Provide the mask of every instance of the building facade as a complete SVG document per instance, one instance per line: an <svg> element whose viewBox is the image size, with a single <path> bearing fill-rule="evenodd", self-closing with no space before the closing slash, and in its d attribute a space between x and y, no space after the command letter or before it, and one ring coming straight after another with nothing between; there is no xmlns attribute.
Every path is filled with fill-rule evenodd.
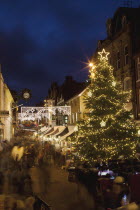
<svg viewBox="0 0 140 210"><path fill-rule="evenodd" d="M73 97L71 98L67 101L67 105L71 107L71 116L69 118L69 124L73 125L77 123L76 122L80 120L85 119L86 115L86 111L87 113L88 111L85 106L84 100L85 96L86 95L88 91L87 92L87 88L85 88L85 89Z"/></svg>
<svg viewBox="0 0 140 210"><path fill-rule="evenodd" d="M13 117L13 111L12 107L14 102L14 100L8 87L5 83L1 71L0 73L0 140L6 139L6 140L10 141L14 134Z"/></svg>
<svg viewBox="0 0 140 210"><path fill-rule="evenodd" d="M110 53L109 56L109 60L110 64L114 67L114 75L118 81L121 81L122 87L123 90L132 91L131 101L127 104L127 108L133 110L134 117L137 121L140 117L140 86L138 81L140 77L139 73L140 63L140 12L140 8L126 8L122 7L117 10L112 18L108 19L106 26L107 31L107 35L106 39L98 41L97 49L93 57L93 63L97 56L97 52L101 51L103 48Z"/></svg>
<svg viewBox="0 0 140 210"><path fill-rule="evenodd" d="M133 110L133 114L135 119L139 124L140 116L140 8L131 8L121 7L123 8L118 8L113 17L108 19L106 25L107 33L107 37L103 40L98 40L97 48L92 58L93 62L97 63L96 62L99 50L100 52L104 48L109 54L109 62L114 68L114 75L117 81L121 81L123 91L124 90L130 91L132 92L131 96L131 100L125 105L128 110ZM75 124L77 121L85 118L85 114L87 111L85 107L84 100L84 95L87 94L85 86L85 89L79 93L69 98L66 102L67 105L71 106L71 116L69 120L69 124Z"/></svg>
<svg viewBox="0 0 140 210"><path fill-rule="evenodd" d="M73 97L78 95L76 94L80 94L84 89L86 85L86 83L80 82L75 81L72 76L66 76L64 81L62 85L59 86L56 82L53 82L48 92L48 95L44 101L44 106L65 106L70 104L69 99L73 98ZM67 125L72 123L71 117L70 119L68 115L63 115L65 114L61 113L58 111L55 116L52 116L52 121L56 122L56 125L63 125L67 126ZM74 115L76 118L77 120L77 115L78 111L76 111Z"/></svg>

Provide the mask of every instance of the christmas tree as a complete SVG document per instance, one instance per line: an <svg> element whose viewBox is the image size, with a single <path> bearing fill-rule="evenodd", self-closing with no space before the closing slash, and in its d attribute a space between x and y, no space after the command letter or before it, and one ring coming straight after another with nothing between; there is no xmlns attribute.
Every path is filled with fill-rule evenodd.
<svg viewBox="0 0 140 210"><path fill-rule="evenodd" d="M123 91L122 87L120 83L115 81L113 74L113 68L109 65L108 60L108 54L103 48L103 51L99 53L98 63L94 67L93 63L89 63L90 69L90 73L89 77L91 82L88 87L87 93L85 97L85 106L88 111L84 120L78 123L78 130L75 136L74 145L79 155L80 159L87 161L91 163L97 160L98 157L107 162L110 159L118 159L121 155L125 158L134 158L136 151L137 133L132 116L132 112L126 109L126 105L130 100L131 95L131 91Z"/></svg>

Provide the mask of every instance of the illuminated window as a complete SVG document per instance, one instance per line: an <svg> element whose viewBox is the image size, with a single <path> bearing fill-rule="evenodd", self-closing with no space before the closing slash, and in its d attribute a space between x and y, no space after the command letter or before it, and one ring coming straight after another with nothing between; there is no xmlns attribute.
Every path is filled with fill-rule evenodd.
<svg viewBox="0 0 140 210"><path fill-rule="evenodd" d="M68 115L65 115L64 118L65 124L68 124Z"/></svg>
<svg viewBox="0 0 140 210"><path fill-rule="evenodd" d="M120 52L118 50L117 55L117 69L120 69Z"/></svg>
<svg viewBox="0 0 140 210"><path fill-rule="evenodd" d="M128 46L125 46L124 50L125 60L125 65L127 65L129 61L128 48Z"/></svg>
<svg viewBox="0 0 140 210"><path fill-rule="evenodd" d="M72 123L74 123L74 113L72 113Z"/></svg>
<svg viewBox="0 0 140 210"><path fill-rule="evenodd" d="M75 120L77 121L78 120L78 116L76 111L75 116Z"/></svg>

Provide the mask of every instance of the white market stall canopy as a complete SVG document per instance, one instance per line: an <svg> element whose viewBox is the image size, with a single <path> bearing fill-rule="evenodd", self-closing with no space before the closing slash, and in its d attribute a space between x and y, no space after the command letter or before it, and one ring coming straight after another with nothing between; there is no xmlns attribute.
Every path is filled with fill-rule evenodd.
<svg viewBox="0 0 140 210"><path fill-rule="evenodd" d="M65 130L65 126L59 126L59 132L54 135L55 136L53 137L58 136Z"/></svg>
<svg viewBox="0 0 140 210"><path fill-rule="evenodd" d="M41 128L38 132L43 132L47 130L47 127L45 126Z"/></svg>
<svg viewBox="0 0 140 210"><path fill-rule="evenodd" d="M60 141L62 141L66 139L66 137L67 137L74 133L75 132L77 127L75 126L68 126L68 128L69 132L65 134L65 135L60 138Z"/></svg>
<svg viewBox="0 0 140 210"><path fill-rule="evenodd" d="M51 107L21 107L21 113L18 114L18 119L22 121L28 121L33 120L33 121L37 120L41 120L42 118L46 118L50 120L52 116L53 115L57 115L57 113L59 113L63 115L71 115L71 107L69 106L53 106Z"/></svg>
<svg viewBox="0 0 140 210"><path fill-rule="evenodd" d="M58 131L58 126L54 126L53 130L51 131L53 132L48 132L50 133L46 134L46 136L49 135L54 135L52 134Z"/></svg>
<svg viewBox="0 0 140 210"><path fill-rule="evenodd" d="M52 130L52 127L47 127L45 131L40 134L44 136L45 135Z"/></svg>

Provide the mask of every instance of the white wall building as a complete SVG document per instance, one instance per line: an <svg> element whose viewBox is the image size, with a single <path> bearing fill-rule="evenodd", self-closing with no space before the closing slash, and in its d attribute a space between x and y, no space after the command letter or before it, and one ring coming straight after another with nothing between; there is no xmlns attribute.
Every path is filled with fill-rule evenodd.
<svg viewBox="0 0 140 210"><path fill-rule="evenodd" d="M4 139L9 140L13 137L14 131L13 125L12 110L12 105L14 101L14 100L9 89L5 83L4 82L3 76L0 69L0 140Z"/></svg>

